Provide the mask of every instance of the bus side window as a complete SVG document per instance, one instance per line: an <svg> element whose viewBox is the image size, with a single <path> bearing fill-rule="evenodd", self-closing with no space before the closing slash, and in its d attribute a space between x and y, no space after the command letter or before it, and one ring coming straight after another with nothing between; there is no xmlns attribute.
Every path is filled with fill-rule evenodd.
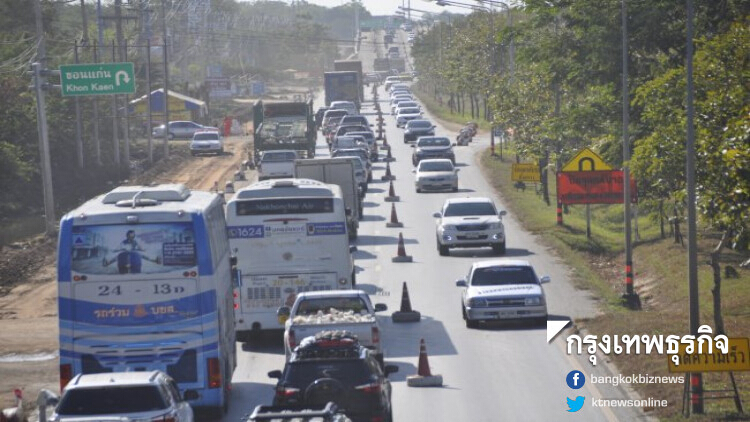
<svg viewBox="0 0 750 422"><path fill-rule="evenodd" d="M232 275L233 287L241 287L242 285L242 277L240 269L236 268L237 267L232 267L232 272L231 270Z"/></svg>

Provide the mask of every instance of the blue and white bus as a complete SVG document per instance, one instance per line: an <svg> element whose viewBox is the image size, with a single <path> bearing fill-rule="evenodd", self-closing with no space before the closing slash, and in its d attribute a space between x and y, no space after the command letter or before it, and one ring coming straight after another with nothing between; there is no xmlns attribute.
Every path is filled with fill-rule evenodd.
<svg viewBox="0 0 750 422"><path fill-rule="evenodd" d="M238 269L241 273L241 284L235 291L235 322L238 341L247 341L262 330L284 329L284 319L277 316L278 307L292 306L298 292L353 288L356 281L352 252L357 249L349 245L345 204L340 186L308 179L298 178L268 180L256 183L238 191L227 204L226 211L230 245L238 260Z"/></svg>
<svg viewBox="0 0 750 422"><path fill-rule="evenodd" d="M58 260L60 371L61 390L75 374L133 371L163 370L176 380L183 395L193 407L204 407L219 411L227 409L233 371L236 365L232 265L221 196L209 192L191 191L179 183L153 186L123 186L88 201L62 218L60 226Z"/></svg>

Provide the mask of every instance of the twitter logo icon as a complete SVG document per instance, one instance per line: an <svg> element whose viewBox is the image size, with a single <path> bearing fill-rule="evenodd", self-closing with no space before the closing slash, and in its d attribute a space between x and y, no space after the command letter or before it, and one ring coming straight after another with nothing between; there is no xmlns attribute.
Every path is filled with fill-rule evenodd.
<svg viewBox="0 0 750 422"><path fill-rule="evenodd" d="M568 412L576 412L578 411L583 407L584 403L585 397L581 396L577 396L575 400L573 400L569 398L567 398L567 404L569 408Z"/></svg>

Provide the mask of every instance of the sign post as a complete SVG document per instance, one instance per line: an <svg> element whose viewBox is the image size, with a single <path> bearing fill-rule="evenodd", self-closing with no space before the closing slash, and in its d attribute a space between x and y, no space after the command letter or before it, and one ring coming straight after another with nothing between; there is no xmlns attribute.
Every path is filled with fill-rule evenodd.
<svg viewBox="0 0 750 422"><path fill-rule="evenodd" d="M61 65L60 70L61 90L63 96L79 96L102 95L135 94L135 87L134 66L132 62L124 63L105 63Z"/></svg>

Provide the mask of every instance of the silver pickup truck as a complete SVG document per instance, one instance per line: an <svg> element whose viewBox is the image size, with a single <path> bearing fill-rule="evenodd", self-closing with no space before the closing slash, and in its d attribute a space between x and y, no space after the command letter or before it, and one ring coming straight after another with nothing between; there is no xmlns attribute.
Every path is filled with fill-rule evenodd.
<svg viewBox="0 0 750 422"><path fill-rule="evenodd" d="M286 317L284 337L285 354L288 361L292 351L304 337L313 336L321 331L344 330L355 334L362 345L375 351L377 360L382 364L383 360L383 354L380 336L380 328L375 313L387 310L387 305L379 303L373 306L367 293L360 290L325 290L327 291L303 292L298 295L292 307L280 307L277 314L281 318Z"/></svg>

